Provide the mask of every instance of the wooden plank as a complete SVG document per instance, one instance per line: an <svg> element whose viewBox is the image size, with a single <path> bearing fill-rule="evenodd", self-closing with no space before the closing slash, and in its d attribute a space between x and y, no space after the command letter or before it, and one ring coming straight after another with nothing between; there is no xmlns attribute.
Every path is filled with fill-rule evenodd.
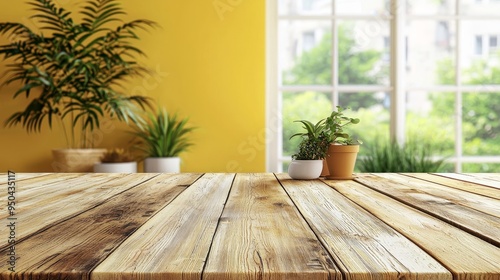
<svg viewBox="0 0 500 280"><path fill-rule="evenodd" d="M463 173L467 175L476 177L482 180L485 179L496 181L500 181L500 173Z"/></svg>
<svg viewBox="0 0 500 280"><path fill-rule="evenodd" d="M17 279L71 279L88 279L90 271L105 258L130 235L186 188L186 186L198 178L198 175L189 174L161 175L117 195L97 206L77 216L42 231L15 245L19 259L14 276L2 271L1 277L13 276ZM92 181L88 181L88 188L98 188ZM5 256L8 250L3 250L0 254Z"/></svg>
<svg viewBox="0 0 500 280"><path fill-rule="evenodd" d="M374 175L364 174L357 177L357 181L367 186L408 205L460 228L485 240L497 246L500 246L500 218L477 210L488 203L483 204L475 203L472 208L465 205L470 205L470 201L477 202L480 198L491 200L489 203L495 203L500 207L500 200L496 200L489 198L435 184L430 182L397 174L382 173ZM467 199L465 203L462 202Z"/></svg>
<svg viewBox="0 0 500 280"><path fill-rule="evenodd" d="M403 173L404 175L432 182L453 188L462 190L489 197L497 199L500 199L500 191L497 189L474 183L458 180L441 176L435 174L421 173Z"/></svg>
<svg viewBox="0 0 500 280"><path fill-rule="evenodd" d="M490 187L497 189L500 189L500 183L499 181L485 178L479 178L470 174L445 173L435 173L440 176L441 176L455 179L482 185Z"/></svg>
<svg viewBox="0 0 500 280"><path fill-rule="evenodd" d="M464 206L496 217L500 217L500 200L452 188L417 179L404 176L386 173L378 173L377 177L389 178L384 182L389 182L392 180L396 180L399 185L416 189L420 192L424 192L431 195L430 200L434 199L438 205L441 202L441 204L451 203ZM362 175L356 180L365 182ZM380 185L380 189L384 189L384 187ZM443 199L447 200L447 202L439 200ZM371 176L366 174L363 176ZM419 194L414 195L419 197Z"/></svg>
<svg viewBox="0 0 500 280"><path fill-rule="evenodd" d="M205 174L160 212L153 217L129 238L92 272L92 279L106 280L111 279L129 279L133 277L141 279L167 279L171 280L180 279L200 279L216 228L234 178L234 174Z"/></svg>
<svg viewBox="0 0 500 280"><path fill-rule="evenodd" d="M22 240L39 231L52 226L56 223L66 220L98 205L107 199L136 185L155 176L155 175L141 173L133 174L81 174L74 177L69 177L63 174L55 174L43 181L39 181L35 182L36 186L29 186L25 191L23 184L17 187L21 190L16 198L16 218L23 226L17 228L16 232L17 240ZM0 227L0 236L7 236L10 228L4 227ZM8 239L0 239L0 250L7 246ZM7 217L7 211L1 211L0 216Z"/></svg>
<svg viewBox="0 0 500 280"><path fill-rule="evenodd" d="M78 176L74 174L64 173L66 174L42 174L39 176L35 176L29 177L19 180L16 174L15 184L8 187L14 187L14 191L12 194L14 201L15 212L17 215L18 206L22 203L38 198L39 195L52 192L54 190L48 189L43 189L48 185L74 178ZM5 195L0 196L0 219L6 219L9 215L9 211L7 211L8 190L7 187L7 177L5 177L5 183L0 185L1 188L5 188ZM41 190L37 193L29 193L33 189L37 189L37 188Z"/></svg>
<svg viewBox="0 0 500 280"><path fill-rule="evenodd" d="M346 279L452 279L452 274L438 262L416 245L383 222L320 181L319 180L309 181L290 180L287 174L279 174L278 178L302 214L324 245L330 252Z"/></svg>
<svg viewBox="0 0 500 280"><path fill-rule="evenodd" d="M16 184L16 199L18 203L19 209L25 211L33 208L37 208L46 203L53 203L57 196L65 196L68 194L73 194L88 188L87 180L91 180L96 184L101 184L104 182L125 176L126 175L121 175L111 174L107 176L96 174L79 174L64 173L54 174L56 173L45 176L33 178L27 180ZM2 211L0 214L0 218L5 218L8 214Z"/></svg>
<svg viewBox="0 0 500 280"><path fill-rule="evenodd" d="M255 279L341 279L341 275L334 265L330 257L295 207L273 174L237 174L230 195L220 221L203 275L204 280Z"/></svg>
<svg viewBox="0 0 500 280"><path fill-rule="evenodd" d="M19 185L19 191L21 191L37 187L39 187L46 182L59 181L71 178L74 178L78 176L78 174L67 173L55 174L57 173L37 174L35 175L31 173L27 176L22 176L27 173L23 173L17 174L15 180L17 185ZM7 180L8 178L6 174L5 175L4 180L0 181L0 187L4 188L3 187L7 185ZM34 176L28 176L32 174Z"/></svg>
<svg viewBox="0 0 500 280"><path fill-rule="evenodd" d="M36 178L46 176L51 174L53 173L15 173L15 180L18 181L24 181L24 180ZM5 185L7 181L8 175L6 172L2 172L4 173L0 173L0 177L5 180L1 180L0 182L0 185Z"/></svg>
<svg viewBox="0 0 500 280"><path fill-rule="evenodd" d="M332 187L404 235L436 259L452 272L455 280L494 279L500 279L500 249L493 245L460 229L397 201L354 181L325 181Z"/></svg>

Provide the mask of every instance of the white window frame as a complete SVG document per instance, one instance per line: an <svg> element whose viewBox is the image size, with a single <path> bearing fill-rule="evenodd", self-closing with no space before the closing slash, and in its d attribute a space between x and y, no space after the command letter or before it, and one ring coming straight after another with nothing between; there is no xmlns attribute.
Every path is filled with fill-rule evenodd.
<svg viewBox="0 0 500 280"><path fill-rule="evenodd" d="M390 137L403 144L405 137L405 124L406 116L405 105L406 92L418 90L451 92L455 92L455 155L446 161L455 163L455 172L462 172L462 163L500 163L500 156L464 156L462 144L462 93L471 91L488 93L489 92L500 92L500 85L461 85L461 47L459 43L461 39L461 20L500 20L500 16L476 15L460 15L460 0L455 0L456 8L455 14L445 15L406 15L406 0L391 0L390 11L390 35L391 53L390 86L339 85L337 77L338 73L337 58L332 64L333 86L280 86L278 64L278 23L280 19L330 19L334 26L339 19L374 19L367 16L298 15L288 16L278 16L278 0L266 0L266 79L266 121L267 131L266 168L267 172L283 172L282 163L290 160L290 157L281 156L282 152L282 121L281 114L282 108L280 92L287 91L303 91L308 90L327 91L332 93L333 106L338 105L338 92L379 91L389 92L391 97L390 120ZM406 20L413 19L450 20L454 21L456 31L455 42L455 67L456 79L454 85L440 86L412 87L405 84L405 26ZM331 33L333 42L337 41L337 33L334 27ZM338 56L337 44L333 43L333 58ZM336 1L332 0L333 10Z"/></svg>

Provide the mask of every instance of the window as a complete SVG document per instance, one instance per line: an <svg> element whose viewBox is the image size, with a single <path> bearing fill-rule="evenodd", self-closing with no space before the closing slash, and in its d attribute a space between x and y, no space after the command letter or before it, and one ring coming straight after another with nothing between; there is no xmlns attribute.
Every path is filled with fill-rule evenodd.
<svg viewBox="0 0 500 280"><path fill-rule="evenodd" d="M498 46L498 36L494 35L490 35L489 40L489 45L490 49L496 49Z"/></svg>
<svg viewBox="0 0 500 280"><path fill-rule="evenodd" d="M431 142L440 149L439 156L447 156L446 171L469 172L500 172L500 96L500 60L489 50L497 47L496 27L500 25L500 14L491 12L498 7L498 1L450 0L268 0L268 131L272 134L268 146L268 171L280 172L285 170L297 145L298 139L288 140L300 127L294 120L301 119L318 120L327 116L334 106L351 107L349 115L360 118L361 122L350 130L367 144L376 139L382 140L397 139L401 141L419 136Z"/></svg>
<svg viewBox="0 0 500 280"><path fill-rule="evenodd" d="M478 55L482 55L483 53L483 36L481 35L476 35L475 38L475 53Z"/></svg>
<svg viewBox="0 0 500 280"><path fill-rule="evenodd" d="M303 42L302 46L303 51L301 52L307 52L314 48L316 46L315 33L313 32L304 32L303 35Z"/></svg>

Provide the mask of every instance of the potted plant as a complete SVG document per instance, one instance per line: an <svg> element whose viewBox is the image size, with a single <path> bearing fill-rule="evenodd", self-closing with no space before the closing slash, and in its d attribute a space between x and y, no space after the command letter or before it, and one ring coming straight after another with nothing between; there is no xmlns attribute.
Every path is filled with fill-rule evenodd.
<svg viewBox="0 0 500 280"><path fill-rule="evenodd" d="M188 119L179 119L176 114L169 115L163 107L155 113L150 113L148 119L147 124L142 126L136 126L134 134L138 139L138 147L144 154L144 172L161 172L176 173L180 172L180 154L186 151L189 147L193 145L188 136L195 128L187 126Z"/></svg>
<svg viewBox="0 0 500 280"><path fill-rule="evenodd" d="M137 163L134 158L129 152L124 149L120 148L113 149L107 150L101 158L101 162L94 164L94 172L99 173L137 173Z"/></svg>
<svg viewBox="0 0 500 280"><path fill-rule="evenodd" d="M329 144L327 155L325 159L325 163L327 167L328 174L322 174L327 176L327 179L352 179L357 156L359 150L359 146L363 142L352 138L344 129L347 125L357 124L361 121L356 118L351 118L344 115L345 108L337 105L337 110L334 110L324 121L323 131L327 136Z"/></svg>
<svg viewBox="0 0 500 280"><path fill-rule="evenodd" d="M62 128L68 149L54 150L55 170L65 172L71 171L80 172L92 171L92 166L106 150L101 149L96 152L88 149L96 147L96 132L100 125L101 118L116 119L127 122L139 122L136 112L148 104L148 98L141 96L129 96L115 88L126 79L144 73L147 69L138 64L133 58L143 53L132 45L132 41L139 39L136 30L154 26L154 22L147 20L122 21L120 16L125 14L118 0L86 0L78 16L74 17L72 13L56 5L54 0L32 0L28 2L36 13L31 18L37 21L38 30L32 30L21 23L11 22L0 23L0 34L9 36L10 42L0 46L0 53L8 63L5 69L7 79L5 84L14 84L20 87L11 94L16 98L25 95L29 103L24 109L13 114L5 121L8 126L21 125L29 132L40 132L45 123L51 128L56 121ZM91 154L90 162L82 164L81 155ZM71 155L72 150L78 155Z"/></svg>
<svg viewBox="0 0 500 280"><path fill-rule="evenodd" d="M299 150L297 154L292 155L292 161L289 166L288 169L289 176L293 179L315 179L319 177L322 171L323 165L323 159L325 158L329 145L328 137L324 129L324 120L319 121L318 123L314 124L306 120L295 121L302 123L305 130L305 132L293 134L290 139L297 136L303 137L299 145Z"/></svg>

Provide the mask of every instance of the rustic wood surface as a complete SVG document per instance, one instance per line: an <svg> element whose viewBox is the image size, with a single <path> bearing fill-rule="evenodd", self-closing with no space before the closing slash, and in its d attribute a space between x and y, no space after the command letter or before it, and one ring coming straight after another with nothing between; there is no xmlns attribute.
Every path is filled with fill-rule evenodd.
<svg viewBox="0 0 500 280"><path fill-rule="evenodd" d="M7 173L1 173L0 185L4 191L0 198L0 217L4 223L0 228L0 279L208 279L422 279L500 279L500 174L426 174L420 173L398 174L391 173L357 174L353 180L291 180L287 174L258 173L156 174L139 173L135 174L16 174L15 192L9 200ZM7 208L9 202L15 201L14 213ZM10 256L13 252L16 256L13 263Z"/></svg>

